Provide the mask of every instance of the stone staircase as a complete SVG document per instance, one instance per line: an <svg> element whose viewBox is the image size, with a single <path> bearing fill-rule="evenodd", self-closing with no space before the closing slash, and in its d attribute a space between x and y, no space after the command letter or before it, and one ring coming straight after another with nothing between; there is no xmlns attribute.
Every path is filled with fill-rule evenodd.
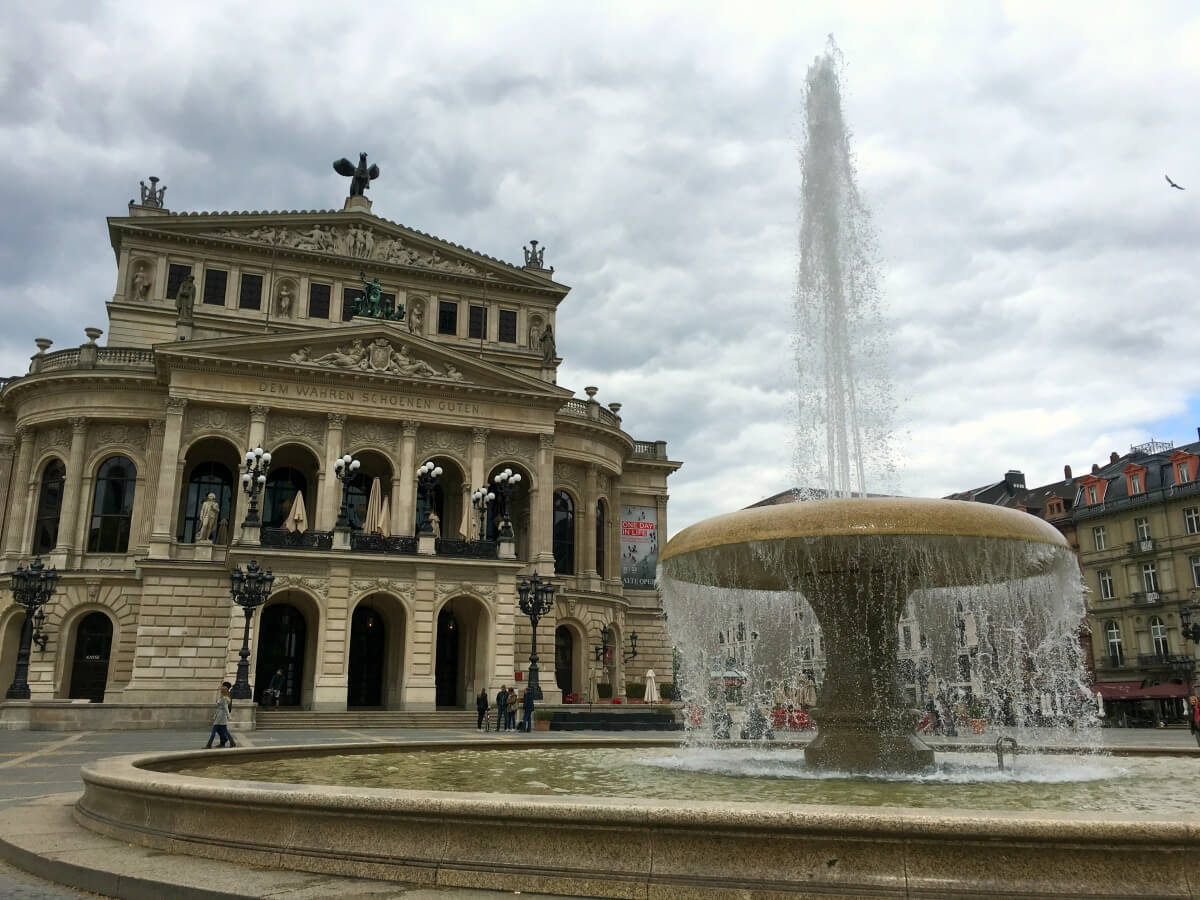
<svg viewBox="0 0 1200 900"><path fill-rule="evenodd" d="M379 728L473 729L477 726L475 710L449 710L427 711L385 710L312 711L286 708L276 709L259 708L256 713L256 730L296 729L348 729L355 730Z"/></svg>

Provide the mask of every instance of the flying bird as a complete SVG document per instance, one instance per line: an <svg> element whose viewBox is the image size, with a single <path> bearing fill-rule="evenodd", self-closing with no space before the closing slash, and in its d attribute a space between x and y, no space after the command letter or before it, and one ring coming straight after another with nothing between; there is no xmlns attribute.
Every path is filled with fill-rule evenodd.
<svg viewBox="0 0 1200 900"><path fill-rule="evenodd" d="M1165 178L1170 187L1181 190L1185 190L1185 188L1176 183L1168 176L1164 175Z"/></svg>

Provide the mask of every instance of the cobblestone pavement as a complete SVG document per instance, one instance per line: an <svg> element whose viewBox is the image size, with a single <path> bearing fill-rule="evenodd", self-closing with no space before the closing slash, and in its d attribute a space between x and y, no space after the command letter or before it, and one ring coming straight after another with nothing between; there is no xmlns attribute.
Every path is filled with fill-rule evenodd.
<svg viewBox="0 0 1200 900"><path fill-rule="evenodd" d="M0 804L53 794L82 791L79 767L97 759L121 754L198 749L206 743L208 729L96 732L0 732ZM366 729L253 731L234 735L243 746L268 746L371 742L449 740L500 742L525 736L511 733L480 733L472 729ZM1151 747L1169 751L1198 751L1196 741L1186 728L1150 729L1105 729L1100 732L1102 744L1115 750L1127 747ZM24 900L61 900L95 896L55 885L0 863L0 897ZM552 735L552 741L600 737L679 737L679 732L572 732ZM995 742L997 732L980 735L965 735L955 738L930 738L936 744L974 744ZM795 735L803 741L812 735Z"/></svg>

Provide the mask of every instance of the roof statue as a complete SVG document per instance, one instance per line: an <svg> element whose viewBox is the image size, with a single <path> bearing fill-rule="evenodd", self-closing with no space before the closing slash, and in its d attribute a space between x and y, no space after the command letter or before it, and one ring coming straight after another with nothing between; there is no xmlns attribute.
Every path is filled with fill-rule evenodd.
<svg viewBox="0 0 1200 900"><path fill-rule="evenodd" d="M405 308L403 304L396 301L394 296L385 299L382 294L381 284L378 278L368 280L364 272L360 272L360 277L363 282L362 296L355 299L354 304L353 315L385 320L402 321L405 313Z"/></svg>
<svg viewBox="0 0 1200 900"><path fill-rule="evenodd" d="M149 176L150 186L146 185L145 181L139 182L140 190L140 202L142 206L163 209L166 186L159 188L157 185L160 179L156 176Z"/></svg>
<svg viewBox="0 0 1200 900"><path fill-rule="evenodd" d="M367 166L367 153L361 153L357 167L344 157L332 163L334 170L339 174L351 178L350 196L364 196L364 191L369 188L371 180L378 179L380 174L378 165Z"/></svg>

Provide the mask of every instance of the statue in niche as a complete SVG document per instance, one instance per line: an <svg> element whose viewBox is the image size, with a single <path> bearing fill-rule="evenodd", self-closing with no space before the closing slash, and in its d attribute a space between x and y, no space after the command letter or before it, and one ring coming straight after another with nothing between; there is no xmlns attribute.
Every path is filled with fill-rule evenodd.
<svg viewBox="0 0 1200 900"><path fill-rule="evenodd" d="M416 334L420 334L422 325L423 313L423 304L419 301L414 301L408 314L410 332Z"/></svg>
<svg viewBox="0 0 1200 900"><path fill-rule="evenodd" d="M544 329L540 338L540 347L544 366L553 366L556 355L556 347L554 335L551 325L547 324Z"/></svg>
<svg viewBox="0 0 1200 900"><path fill-rule="evenodd" d="M190 274L184 278L179 287L176 298L176 306L180 319L190 320L193 310L196 292L194 278Z"/></svg>
<svg viewBox="0 0 1200 900"><path fill-rule="evenodd" d="M207 541L211 542L217 527L220 509L215 493L209 492L199 511L199 522L195 538L196 542Z"/></svg>
<svg viewBox="0 0 1200 900"><path fill-rule="evenodd" d="M133 294L136 301L143 302L147 302L151 284L151 280L144 267L139 267L135 272L132 281Z"/></svg>
<svg viewBox="0 0 1200 900"><path fill-rule="evenodd" d="M540 348L540 342L542 330L542 322L541 317L531 317L529 329L528 347L532 350Z"/></svg>
<svg viewBox="0 0 1200 900"><path fill-rule="evenodd" d="M291 317L292 302L293 298L291 288L289 284L285 282L280 286L277 297L277 311L280 316L287 317Z"/></svg>
<svg viewBox="0 0 1200 900"><path fill-rule="evenodd" d="M441 538L440 522L440 518L437 513L431 510L428 515L428 519L431 532L434 538Z"/></svg>

